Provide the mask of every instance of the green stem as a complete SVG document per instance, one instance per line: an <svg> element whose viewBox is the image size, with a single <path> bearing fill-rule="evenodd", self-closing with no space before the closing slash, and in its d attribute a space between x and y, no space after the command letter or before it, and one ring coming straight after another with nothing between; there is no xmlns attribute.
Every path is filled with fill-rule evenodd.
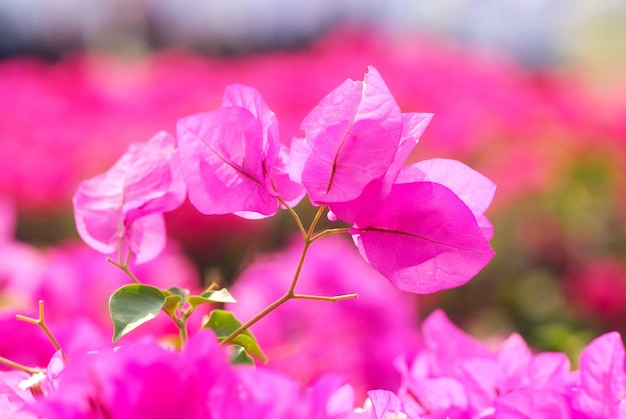
<svg viewBox="0 0 626 419"><path fill-rule="evenodd" d="M293 297L288 294L286 294L268 306L263 310L256 315L234 331L223 340L221 342L222 346L231 343L234 339L268 314L280 306L287 301Z"/></svg>
<svg viewBox="0 0 626 419"><path fill-rule="evenodd" d="M67 356L54 336L45 323L44 312L44 301L40 299L39 304L39 318L37 319L22 315L16 315L16 319L22 321L38 325L41 328L57 351L61 351L62 356L65 361L67 361Z"/></svg>
<svg viewBox="0 0 626 419"><path fill-rule="evenodd" d="M277 198L281 204L285 207L294 219L303 238L307 237L306 236L306 231L299 216L291 206L279 196L277 196Z"/></svg>
<svg viewBox="0 0 626 419"><path fill-rule="evenodd" d="M179 334L181 342L181 348L184 347L188 339L187 321L187 317L180 318L176 317L174 320L176 325L177 326L179 330Z"/></svg>
<svg viewBox="0 0 626 419"><path fill-rule="evenodd" d="M295 294L295 289L310 245L319 238L328 235L348 232L349 228L342 228L330 229L314 234L316 228L327 207L324 203L318 210L308 230L305 232L300 220L295 211L293 213L303 234L304 244L290 287L286 293L238 328L225 338L221 343L223 345L229 344L238 336L267 315L291 299L303 299L335 302L346 299L353 298L357 298L357 294L350 294L335 296L322 296L299 294ZM284 204L288 209L288 205Z"/></svg>
<svg viewBox="0 0 626 419"><path fill-rule="evenodd" d="M170 310L162 309L172 320L178 329L181 344L181 348L184 347L188 339L188 335L187 322L188 319L194 311L194 307L189 307L183 311L182 309L179 315L179 310L172 311Z"/></svg>
<svg viewBox="0 0 626 419"><path fill-rule="evenodd" d="M321 232L311 237L310 241L312 242L322 237L329 235L338 234L349 233L350 229L351 228L343 227L345 228L340 228L328 229Z"/></svg>
<svg viewBox="0 0 626 419"><path fill-rule="evenodd" d="M123 271L133 282L137 284L141 284L137 277L133 274L128 265L128 263L130 256L130 251L126 257L126 261L122 262L117 262L110 258L105 259L110 263Z"/></svg>
<svg viewBox="0 0 626 419"><path fill-rule="evenodd" d="M302 299L313 300L326 301L335 302L347 299L356 298L359 296L355 293L351 293L353 294L348 294L336 296L321 296L311 295L299 294L295 294L290 298L297 299Z"/></svg>
<svg viewBox="0 0 626 419"><path fill-rule="evenodd" d="M11 368L19 370L31 375L32 375L46 371L42 369L34 367L29 367L10 360L1 356L0 357L0 364L2 364Z"/></svg>

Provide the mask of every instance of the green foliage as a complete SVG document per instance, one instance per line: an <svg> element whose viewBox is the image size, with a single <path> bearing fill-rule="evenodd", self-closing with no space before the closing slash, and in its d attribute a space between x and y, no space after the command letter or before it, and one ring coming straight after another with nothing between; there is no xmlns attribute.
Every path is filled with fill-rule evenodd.
<svg viewBox="0 0 626 419"><path fill-rule="evenodd" d="M253 358L252 358L244 348L238 345L231 345L232 353L230 360L231 364L240 365L238 364L247 365L255 365Z"/></svg>
<svg viewBox="0 0 626 419"><path fill-rule="evenodd" d="M166 296L162 291L157 288L151 286L140 284L132 284L121 287L111 295L109 302L109 312L114 325L114 333L113 340L114 342L139 326L151 320L157 316L166 303ZM167 304L171 305L173 301L171 298ZM168 296L175 299L180 296Z"/></svg>
<svg viewBox="0 0 626 419"><path fill-rule="evenodd" d="M233 313L228 311L216 309L211 311L210 315L203 324L202 328L210 329L214 331L220 341L224 340L228 336L240 327L242 323L236 319ZM257 341L249 330L245 330L234 339L230 344L242 347L247 353L254 356L263 362L267 362L267 358L262 351Z"/></svg>
<svg viewBox="0 0 626 419"><path fill-rule="evenodd" d="M199 305L209 303L236 303L236 301L228 291L226 288L224 288L217 290L207 290L198 296L194 295L190 296L187 300L190 305L195 308Z"/></svg>
<svg viewBox="0 0 626 419"><path fill-rule="evenodd" d="M176 287L172 287L162 291L164 292L165 298L165 302L162 308L168 315L172 318L176 316L176 312L185 302L189 295L189 290Z"/></svg>

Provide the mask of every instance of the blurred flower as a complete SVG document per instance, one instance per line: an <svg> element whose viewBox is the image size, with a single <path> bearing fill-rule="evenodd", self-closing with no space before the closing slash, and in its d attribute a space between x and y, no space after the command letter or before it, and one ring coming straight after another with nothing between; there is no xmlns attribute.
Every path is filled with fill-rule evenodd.
<svg viewBox="0 0 626 419"><path fill-rule="evenodd" d="M580 360L580 389L574 401L574 406L587 418L594 419L609 418L621 418L626 417L626 404L624 400L624 394L626 390L625 356L624 345L620 333L612 332L594 339L582 352Z"/></svg>
<svg viewBox="0 0 626 419"><path fill-rule="evenodd" d="M53 349L45 336L38 327L16 320L14 315L21 314L37 317L38 301L43 300L45 304L46 322L65 350L70 353L92 349L110 341L113 331L113 327L108 311L108 301L111 294L118 288L129 283L130 279L118 268L106 262L102 255L80 242L67 242L55 247L40 249L13 239L0 240L0 330L12 339L0 339L0 355L27 365L41 365L47 363ZM172 243L158 258L133 269L133 273L145 283L163 288L174 286L185 288L197 293L201 292L201 280L195 267ZM178 330L167 317L161 316L122 339L122 342L133 342L151 336L178 335ZM190 327L199 327L200 315L191 319Z"/></svg>
<svg viewBox="0 0 626 419"><path fill-rule="evenodd" d="M626 312L626 262L620 259L612 258L599 258L584 264L566 275L565 280L566 291L572 297L575 304L587 312L600 317L614 324L622 322Z"/></svg>
<svg viewBox="0 0 626 419"><path fill-rule="evenodd" d="M238 391L229 377L233 373L228 366L225 356L212 333L205 333L190 340L184 354L167 350L154 343L146 343L121 347L117 350L106 349L93 353L87 353L73 357L58 378L57 388L44 399L38 400L33 409L36 413L49 418L88 417L102 416L121 418L147 417L160 418L182 417L191 418L226 417L219 414L223 404L237 400Z"/></svg>
<svg viewBox="0 0 626 419"><path fill-rule="evenodd" d="M450 322L442 311L435 311L422 324L423 345L410 366L399 362L398 366L403 373L403 383L398 393L403 401L412 405L422 417L438 418L447 415L454 417L502 417L516 412L526 418L571 418L571 401L576 375L570 372L569 359L562 353L545 353L534 355L519 335L513 333L495 352L467 335Z"/></svg>
<svg viewBox="0 0 626 419"><path fill-rule="evenodd" d="M162 129L172 131L178 118L219 106L221 96L227 84L240 83L256 87L280 120L283 143L299 133L300 123L312 106L348 76L360 76L367 65L372 64L383 74L401 109L429 110L438 116L429 126L429 139L420 146L419 159L442 156L463 160L502 186L498 202L505 202L504 193L511 196L549 186L556 175L554 168L574 143L593 139L597 148L597 132L616 133L621 120L618 114L603 112L605 99L590 93L590 89L574 74L528 71L511 60L494 54L488 55L441 40L436 40L412 33L394 37L377 32L343 28L332 33L307 50L288 53L273 53L227 60L213 59L180 52L160 52L134 60L124 60L109 55L88 53L48 64L31 59L8 60L0 63L0 111L3 121L0 131L0 164L6 171L0 182L0 191L9 193L21 207L62 206L80 181L107 167L130 143ZM519 177L519 166L504 163L509 155L521 154L516 161L530 163ZM19 154L20 164L14 164Z"/></svg>

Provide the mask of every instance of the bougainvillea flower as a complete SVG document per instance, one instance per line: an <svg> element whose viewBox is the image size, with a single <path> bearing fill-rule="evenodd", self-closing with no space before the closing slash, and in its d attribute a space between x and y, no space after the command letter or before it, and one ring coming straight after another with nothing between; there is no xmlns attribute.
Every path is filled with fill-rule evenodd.
<svg viewBox="0 0 626 419"><path fill-rule="evenodd" d="M535 356L520 336L514 333L501 344L497 350L490 349L466 334L452 324L442 311L438 310L426 319L422 327L424 345L418 352L410 367L398 362L397 366L402 374L404 382L398 393L401 400L417 409L419 413L431 417L464 417L497 418L501 417L538 418L572 418L572 398L575 394L577 375L571 372L567 355L559 353L542 353Z"/></svg>
<svg viewBox="0 0 626 419"><path fill-rule="evenodd" d="M144 144L131 144L126 152L109 171L81 183L73 199L75 219L78 232L82 239L89 245L100 252L109 254L119 250L124 257L128 251L136 263L142 263L154 258L164 249L166 239L163 212L172 210L181 205L185 198L186 188L180 170L180 165L173 137L161 131Z"/></svg>
<svg viewBox="0 0 626 419"><path fill-rule="evenodd" d="M35 419L37 416L23 410L26 406L34 401L33 393L28 388L24 388L23 384L31 377L27 373L20 371L0 371L0 418Z"/></svg>
<svg viewBox="0 0 626 419"><path fill-rule="evenodd" d="M575 408L587 418L626 418L626 403L623 398L626 391L625 354L624 345L620 333L612 332L601 336L592 341L583 351L580 358L580 388L574 401Z"/></svg>
<svg viewBox="0 0 626 419"><path fill-rule="evenodd" d="M153 342L145 342L137 345L123 346L116 350L109 349L78 355L70 359L57 381L57 389L49 394L47 398L38 400L32 410L48 418L89 417L108 417L127 418L140 417L169 418L173 417L200 418L213 417L209 413L209 391L222 378L225 392L235 390L228 387L228 374L232 374L226 363L225 355L218 347L214 336L203 334L189 341L184 353L166 350Z"/></svg>
<svg viewBox="0 0 626 419"><path fill-rule="evenodd" d="M294 139L291 148L290 173L293 179L303 184L313 203L328 204L330 220L340 219L354 224L352 232L361 253L368 262L401 290L418 293L429 293L462 285L482 269L494 257L489 242L493 234L493 227L483 214L492 200L495 187L492 182L463 164L450 160L435 160L401 169L403 164L431 119L432 114L402 113L381 77L372 66L361 83L348 80L324 98L302 123L306 135L304 139Z"/></svg>
<svg viewBox="0 0 626 419"><path fill-rule="evenodd" d="M407 137L419 137L412 128L404 125L419 125L423 131L426 125L412 118L404 118L395 100L378 72L370 65L363 81L347 80L324 98L307 116L303 121L301 127L305 132L305 139L294 138L291 145L290 173L292 178L303 185L314 203L338 203L352 201L362 194L365 187L371 182L385 178L394 160L400 160L401 164L410 151L402 154L404 158L395 159L401 144Z"/></svg>
<svg viewBox="0 0 626 419"><path fill-rule="evenodd" d="M414 418L418 419L420 417L418 412L409 405L405 405L399 397L391 391L383 390L373 390L368 392L368 396L371 401L373 409L374 417L383 419L390 418Z"/></svg>
<svg viewBox="0 0 626 419"><path fill-rule="evenodd" d="M240 85L232 85L227 88L221 109L186 117L177 122L177 132L184 178L188 184L190 202L203 214L236 214L245 218L261 218L275 215L279 207L278 196L290 205L296 205L304 194L303 188L290 180L285 168L288 160L287 149L280 143L276 118L255 89Z"/></svg>

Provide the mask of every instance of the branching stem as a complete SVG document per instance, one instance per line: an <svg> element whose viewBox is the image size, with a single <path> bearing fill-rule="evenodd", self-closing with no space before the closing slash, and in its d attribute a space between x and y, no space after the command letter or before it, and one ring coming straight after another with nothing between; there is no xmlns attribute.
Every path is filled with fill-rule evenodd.
<svg viewBox="0 0 626 419"><path fill-rule="evenodd" d="M0 364L7 366L11 368L19 370L31 375L39 373L45 372L45 370L40 368L34 367L29 367L10 360L1 356L0 357Z"/></svg>
<svg viewBox="0 0 626 419"><path fill-rule="evenodd" d="M65 361L67 361L67 356L54 336L45 323L44 312L44 304L43 300L39 300L39 318L37 319L22 315L16 315L16 319L22 321L38 325L41 328L57 351L61 351L62 356Z"/></svg>
<svg viewBox="0 0 626 419"><path fill-rule="evenodd" d="M134 283L139 284L141 283L135 275L133 274L128 265L130 258L131 253L129 251L124 262L117 262L110 258L105 259L110 263L123 271Z"/></svg>
<svg viewBox="0 0 626 419"><path fill-rule="evenodd" d="M260 320L283 304L291 299L304 299L334 302L350 298L356 298L358 294L349 294L337 296L322 296L299 294L295 294L295 289L310 245L319 238L326 235L347 232L348 228L331 229L315 234L315 230L319 221L327 208L325 204L320 206L308 230L305 231L298 215L287 205L281 201L290 211L294 217L303 236L304 244L294 275L289 288L287 292L260 312L234 331L221 342L222 345L229 344L238 336Z"/></svg>

